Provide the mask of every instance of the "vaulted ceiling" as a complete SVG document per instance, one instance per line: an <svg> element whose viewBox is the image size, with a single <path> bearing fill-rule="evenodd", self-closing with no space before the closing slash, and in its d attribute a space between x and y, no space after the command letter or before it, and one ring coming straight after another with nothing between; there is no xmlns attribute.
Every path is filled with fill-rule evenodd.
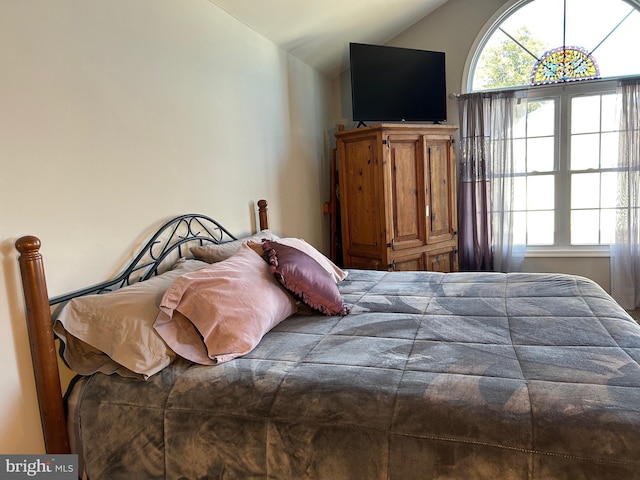
<svg viewBox="0 0 640 480"><path fill-rule="evenodd" d="M261 0L210 0L235 18L304 62L331 78L348 68L348 42L384 44L446 2L446 0Z"/></svg>

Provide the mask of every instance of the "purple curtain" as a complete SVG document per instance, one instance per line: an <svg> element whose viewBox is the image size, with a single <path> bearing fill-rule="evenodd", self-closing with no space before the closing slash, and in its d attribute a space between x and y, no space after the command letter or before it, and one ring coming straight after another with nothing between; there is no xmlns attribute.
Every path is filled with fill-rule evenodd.
<svg viewBox="0 0 640 480"><path fill-rule="evenodd" d="M459 186L459 270L488 271L493 269L490 209L490 185L487 173L487 167L490 139L486 120L488 105L483 94L468 94L460 97L459 104L460 131L459 162L460 181Z"/></svg>
<svg viewBox="0 0 640 480"><path fill-rule="evenodd" d="M459 255L459 269L464 270L519 271L524 257L525 245L514 245L515 172L514 133L519 122L526 119L527 105L526 92L507 91L503 92L487 92L461 95L459 100L460 136Z"/></svg>

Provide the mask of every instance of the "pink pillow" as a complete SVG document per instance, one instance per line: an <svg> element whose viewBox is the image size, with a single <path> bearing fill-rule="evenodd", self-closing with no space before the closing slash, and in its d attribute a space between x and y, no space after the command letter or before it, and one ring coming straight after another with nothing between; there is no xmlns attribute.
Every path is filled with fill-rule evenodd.
<svg viewBox="0 0 640 480"><path fill-rule="evenodd" d="M348 315L348 309L345 305L333 278L315 259L294 247L283 244L277 241L263 240L264 259L270 264L270 270L280 283L304 303L326 315Z"/></svg>
<svg viewBox="0 0 640 480"><path fill-rule="evenodd" d="M221 363L246 354L253 350L265 333L297 310L295 299L273 278L265 261L246 244L242 244L237 252L227 259L195 272L179 276L164 294L154 326L157 332L177 354L194 362L209 365Z"/></svg>

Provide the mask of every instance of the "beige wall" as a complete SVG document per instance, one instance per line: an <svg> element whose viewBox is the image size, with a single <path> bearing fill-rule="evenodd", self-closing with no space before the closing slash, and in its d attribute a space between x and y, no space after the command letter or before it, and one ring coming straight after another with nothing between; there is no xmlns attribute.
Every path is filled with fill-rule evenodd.
<svg viewBox="0 0 640 480"><path fill-rule="evenodd" d="M477 43L488 27L507 7L514 4L514 0L450 0L441 7L390 41L388 45L402 47L441 51L446 53L447 92L452 93L466 93L466 70ZM573 252L570 256L557 255L545 256L540 255L527 257L522 270L537 272L561 272L585 276L597 282L607 291L610 287L609 257L574 256ZM347 71L332 82L334 112L337 123L345 124L349 128L355 127L351 119L351 103L349 72ZM448 123L458 124L457 99L447 99Z"/></svg>
<svg viewBox="0 0 640 480"><path fill-rule="evenodd" d="M325 251L328 246L327 224L320 207L328 195L327 131L330 126L330 82L206 0L114 0L94 2L83 0L3 0L0 4L0 244L2 267L0 279L0 385L0 453L41 453L43 449L16 259L13 243L22 234L36 234L42 239L51 296L88 284L98 282L117 272L137 247L143 235L171 215L188 212L207 212L237 234L252 232L255 227L253 205L260 198L269 199L272 230L303 237Z"/></svg>

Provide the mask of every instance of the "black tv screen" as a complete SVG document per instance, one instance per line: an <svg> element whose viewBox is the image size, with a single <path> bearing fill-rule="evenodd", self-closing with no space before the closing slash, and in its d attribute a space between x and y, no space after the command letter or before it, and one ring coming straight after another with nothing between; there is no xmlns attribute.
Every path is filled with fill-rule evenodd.
<svg viewBox="0 0 640 480"><path fill-rule="evenodd" d="M384 46L350 43L350 59L353 120L361 122L368 121L397 121L440 122L445 121L447 116L446 107L445 52L440 52Z"/></svg>

